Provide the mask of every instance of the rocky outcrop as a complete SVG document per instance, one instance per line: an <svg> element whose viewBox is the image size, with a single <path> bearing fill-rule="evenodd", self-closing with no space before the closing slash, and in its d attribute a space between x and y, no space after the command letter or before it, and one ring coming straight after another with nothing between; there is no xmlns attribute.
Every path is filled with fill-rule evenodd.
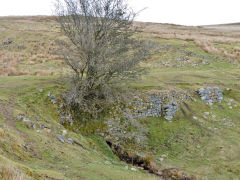
<svg viewBox="0 0 240 180"><path fill-rule="evenodd" d="M135 117L162 117L162 116L167 120L172 120L176 113L178 109L178 106L176 101L173 101L168 104L166 104L164 105L163 101L160 96L154 95L150 95L148 99L142 100L142 99L136 102L131 104L133 106Z"/></svg>
<svg viewBox="0 0 240 180"><path fill-rule="evenodd" d="M174 116L178 109L178 106L176 102L170 102L172 103L163 106L163 114L165 119L170 121L171 120L172 120Z"/></svg>
<svg viewBox="0 0 240 180"><path fill-rule="evenodd" d="M60 123L63 125L67 123L68 124L71 126L73 125L74 121L71 115L69 114L65 111L64 112L63 105L61 105L59 106L57 102L57 98L53 95L54 94L48 93L48 96L49 100L52 104L57 106L57 111L60 118Z"/></svg>
<svg viewBox="0 0 240 180"><path fill-rule="evenodd" d="M157 95L151 94L152 95L145 96L142 98L138 97L138 99L129 104L128 108L132 113L133 117L139 118L150 117L162 117L162 116L167 120L171 121L175 115L178 109L178 106L176 101L170 101L169 105L168 103L166 104L168 98L166 99L162 97Z"/></svg>
<svg viewBox="0 0 240 180"><path fill-rule="evenodd" d="M147 107L146 110L144 110L140 111L140 116L145 117L161 117L162 111L162 101L159 97L155 95L151 95L149 101L150 102L147 102L145 107Z"/></svg>
<svg viewBox="0 0 240 180"><path fill-rule="evenodd" d="M223 98L223 94L222 90L217 87L209 87L205 88L201 88L197 91L200 96L201 99L206 103L210 105L212 105L217 102L222 102Z"/></svg>

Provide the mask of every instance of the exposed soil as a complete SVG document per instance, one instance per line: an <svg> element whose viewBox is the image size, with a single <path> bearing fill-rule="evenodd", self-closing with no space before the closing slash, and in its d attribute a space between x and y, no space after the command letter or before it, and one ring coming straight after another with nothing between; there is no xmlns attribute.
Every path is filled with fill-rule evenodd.
<svg viewBox="0 0 240 180"><path fill-rule="evenodd" d="M154 167L149 159L144 157L140 157L140 156L131 154L125 151L118 146L114 145L111 141L107 139L106 142L108 145L112 150L115 155L119 157L119 159L127 163L137 167L142 170L148 173L153 174L157 176L161 179L168 180L195 180L195 178L194 177L190 177L181 172L181 170L176 168L165 169L163 170L159 170Z"/></svg>

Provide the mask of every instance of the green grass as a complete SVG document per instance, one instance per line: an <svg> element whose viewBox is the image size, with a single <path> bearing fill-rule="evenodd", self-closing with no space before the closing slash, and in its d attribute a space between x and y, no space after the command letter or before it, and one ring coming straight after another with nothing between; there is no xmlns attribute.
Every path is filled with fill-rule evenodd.
<svg viewBox="0 0 240 180"><path fill-rule="evenodd" d="M240 162L238 161L240 154L238 149L240 136L239 121L240 114L239 107L240 98L239 94L240 80L240 73L239 64L235 65L227 62L224 58L217 55L208 54L199 48L191 41L173 40L165 40L157 39L160 43L172 45L172 51L164 57L161 54L153 59L154 62L158 62L158 59L162 61L173 62L179 55L175 49L180 47L183 43L187 44L185 51L194 52L190 59L197 62L204 56L207 60L207 64L201 64L193 67L187 65L181 68L173 67L158 67L150 66L148 74L142 76L142 78L131 83L131 87L141 91L158 90L181 90L192 96L195 101L186 101L188 108L181 103L181 108L172 122L168 122L162 118L147 118L141 121L146 126L150 128L150 132L147 150L152 152L156 163L160 168L179 167L187 173L205 179L219 179L223 180L228 179L240 179L239 166ZM224 101L211 106L205 105L194 92L198 87L217 86L224 90ZM156 160L163 155L167 155L163 162ZM233 98L233 109L230 110L228 104ZM210 112L210 115L206 117L203 112ZM152 61L142 65L149 67L148 63L153 64ZM227 91L226 88L231 88L231 91ZM197 116L197 121L192 117ZM223 145L223 150L218 147ZM234 123L233 127L229 126ZM225 117L227 120L223 120Z"/></svg>
<svg viewBox="0 0 240 180"><path fill-rule="evenodd" d="M159 163L159 167L179 167L189 174L197 175L199 177L210 179L232 179L240 178L240 173L238 169L240 164L238 160L240 155L239 147L240 145L239 141L240 137L239 125L240 125L239 119L240 115L239 110L239 92L233 91L225 95L224 103L214 105L211 107L198 100L187 104L191 108L190 112L186 107L182 106L185 113L184 115L180 110L172 122L168 122L165 120L157 118L147 118L144 122L146 126L151 127L148 147L150 151L154 152L156 159L160 157L164 154L167 156L162 163ZM234 99L234 106L237 106L230 111L227 104L231 98ZM229 122L235 123L233 127L228 126ZM209 116L205 117L204 112L210 112ZM193 115L197 117L197 120L193 119ZM225 121L222 119L224 118L228 119Z"/></svg>
<svg viewBox="0 0 240 180"><path fill-rule="evenodd" d="M47 100L47 93L50 92L56 94L61 92L61 85L55 78L23 76L25 77L13 77L1 78L0 80L2 83L4 78L3 88L0 89L0 95L4 92L5 98L0 100L4 102L6 107L14 104L13 115L12 120L4 120L0 115L0 122L4 122L11 130L5 130L4 138L0 138L0 148L5 158L10 159L10 164L17 167L23 172L38 179L49 179L53 178L58 179L132 179L155 179L155 177L150 175L145 174L139 171L135 172L130 170L125 169L125 164L121 162L114 156L109 148L102 138L98 137L87 137L68 131L67 137L71 137L76 141L82 144L86 149L84 149L79 146L66 143L63 144L57 140L57 134L60 134L65 128L58 123L59 119L54 106ZM17 120L17 114L24 114L25 117L29 117L32 122L36 123L37 127L36 129L29 128L29 123L24 123ZM45 125L51 129L51 134L45 131L38 126ZM37 90L43 88L42 94ZM35 132L40 129L42 133ZM53 79L56 83L51 83Z"/></svg>
<svg viewBox="0 0 240 180"><path fill-rule="evenodd" d="M163 45L161 51L151 59L141 65L147 67L148 73L130 84L131 88L141 91L167 91L174 90L182 92L191 96L193 100L180 104L180 108L172 122L168 122L162 118L147 118L138 120L149 129L148 139L145 151L151 155L154 162L159 169L172 168L181 168L185 173L206 179L213 180L240 179L240 120L240 90L240 66L229 63L224 56L207 53L195 45L193 41L188 41L173 39L169 40L157 38L150 38ZM103 121L89 123L85 126L79 126L82 133L78 133L68 130L66 137L70 137L84 146L85 148L75 145L59 142L56 135L61 133L66 128L59 124L59 118L56 111L56 107L49 102L47 96L49 92L59 95L65 88L63 79L56 75L49 76L22 76L0 77L0 163L6 163L18 169L25 174L36 179L81 179L98 180L113 179L126 180L157 179L156 177L139 171L135 172L125 168L126 164L120 161L112 152L102 137L97 136L93 131L100 127L104 131L104 125ZM52 55L55 37L59 35L59 30L54 22L49 22L28 20L10 22L0 18L0 38L2 41L12 37L16 43L7 48L0 48L0 52L5 55L21 56L23 59L17 67L19 71L27 69L32 73L39 71L53 72L57 74L67 70L61 64L61 60L55 59ZM217 103L212 106L206 105L194 92L198 87L217 86L224 90L224 99L222 103ZM24 123L17 120L18 113L30 118L31 123ZM190 56L189 62L176 62L176 58L182 57ZM232 46L238 46L238 44L225 45L225 43L217 45L230 50ZM51 128L50 133L40 128L40 124ZM26 49L18 50L17 45L24 45ZM37 129L29 128L33 121L36 125ZM228 103L233 99L232 105L233 109L229 109ZM170 66L163 66L161 62L168 62ZM163 163L157 160L164 155ZM129 131L135 131L133 127L129 127ZM38 92L40 88L44 89L42 93ZM4 27L10 27L8 32ZM210 112L207 117L204 112ZM4 130L3 125L9 127ZM191 65L196 62L198 66ZM228 92L226 88L232 88ZM206 60L206 64L201 63ZM41 133L36 132L41 129ZM135 147L130 144L129 147ZM34 60L33 64L29 63Z"/></svg>

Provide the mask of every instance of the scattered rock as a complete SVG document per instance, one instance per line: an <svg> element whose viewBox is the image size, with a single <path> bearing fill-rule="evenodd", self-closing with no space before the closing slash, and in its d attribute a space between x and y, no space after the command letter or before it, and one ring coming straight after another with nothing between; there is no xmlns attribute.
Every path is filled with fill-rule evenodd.
<svg viewBox="0 0 240 180"><path fill-rule="evenodd" d="M168 64L166 62L162 62L162 65L165 66Z"/></svg>
<svg viewBox="0 0 240 180"><path fill-rule="evenodd" d="M162 162L164 159L165 158L159 158L158 160Z"/></svg>
<svg viewBox="0 0 240 180"><path fill-rule="evenodd" d="M48 128L48 127L42 124L41 123L40 128L43 129Z"/></svg>
<svg viewBox="0 0 240 180"><path fill-rule="evenodd" d="M195 120L197 120L199 119L195 116L193 116L194 121Z"/></svg>
<svg viewBox="0 0 240 180"><path fill-rule="evenodd" d="M34 129L36 129L36 124L34 123L32 123L30 127Z"/></svg>
<svg viewBox="0 0 240 180"><path fill-rule="evenodd" d="M42 131L40 130L35 131L38 133L42 133Z"/></svg>
<svg viewBox="0 0 240 180"><path fill-rule="evenodd" d="M56 99L52 99L50 100L55 106L56 102Z"/></svg>
<svg viewBox="0 0 240 180"><path fill-rule="evenodd" d="M28 118L23 118L23 122L30 122L30 119Z"/></svg>
<svg viewBox="0 0 240 180"><path fill-rule="evenodd" d="M185 56L184 60L189 60L190 59L189 56Z"/></svg>
<svg viewBox="0 0 240 180"><path fill-rule="evenodd" d="M176 61L182 61L181 58L176 58Z"/></svg>
<svg viewBox="0 0 240 180"><path fill-rule="evenodd" d="M208 116L209 114L210 116L210 112L204 112L204 114Z"/></svg>
<svg viewBox="0 0 240 180"><path fill-rule="evenodd" d="M74 142L72 138L68 138L67 141L68 143L73 144L73 142Z"/></svg>
<svg viewBox="0 0 240 180"><path fill-rule="evenodd" d="M22 115L18 115L17 118L17 120L20 120L24 117Z"/></svg>
<svg viewBox="0 0 240 180"><path fill-rule="evenodd" d="M51 101L55 106L56 104L56 97L55 96L50 94L51 93L48 93L49 101Z"/></svg>
<svg viewBox="0 0 240 180"><path fill-rule="evenodd" d="M65 113L63 109L63 105L59 105L61 106L57 107L57 111L59 116L60 116L60 123L63 125L67 123L71 126L72 126L74 122L72 116L66 113L66 111ZM57 106L58 105L60 104L57 104L57 98L49 92L47 96L49 97L49 101L53 102L51 103Z"/></svg>
<svg viewBox="0 0 240 180"><path fill-rule="evenodd" d="M65 142L64 138L60 135L58 133L57 138L58 140L63 143Z"/></svg>
<svg viewBox="0 0 240 180"><path fill-rule="evenodd" d="M67 115L63 112L60 111L59 114L61 120L60 121L60 122L63 126L65 123L69 123L70 126L72 126L74 122L71 115Z"/></svg>
<svg viewBox="0 0 240 180"><path fill-rule="evenodd" d="M137 169L132 167L131 170L133 171L137 171Z"/></svg>

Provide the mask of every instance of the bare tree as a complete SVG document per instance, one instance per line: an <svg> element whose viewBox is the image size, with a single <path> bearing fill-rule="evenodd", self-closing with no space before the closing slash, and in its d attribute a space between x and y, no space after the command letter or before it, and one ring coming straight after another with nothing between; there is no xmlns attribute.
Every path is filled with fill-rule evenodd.
<svg viewBox="0 0 240 180"><path fill-rule="evenodd" d="M145 60L150 56L150 52L144 41L137 40L136 35L136 30L133 25L133 21L136 15L123 0L63 0L57 2L57 10L58 20L65 35L67 36L71 43L61 43L66 47L61 50L65 58L66 63L70 66L74 73L73 80L72 78L73 86L70 92L68 94L68 103L74 107L94 99L94 100L105 99L114 83L119 82L119 80L128 78L139 70L138 62Z"/></svg>

